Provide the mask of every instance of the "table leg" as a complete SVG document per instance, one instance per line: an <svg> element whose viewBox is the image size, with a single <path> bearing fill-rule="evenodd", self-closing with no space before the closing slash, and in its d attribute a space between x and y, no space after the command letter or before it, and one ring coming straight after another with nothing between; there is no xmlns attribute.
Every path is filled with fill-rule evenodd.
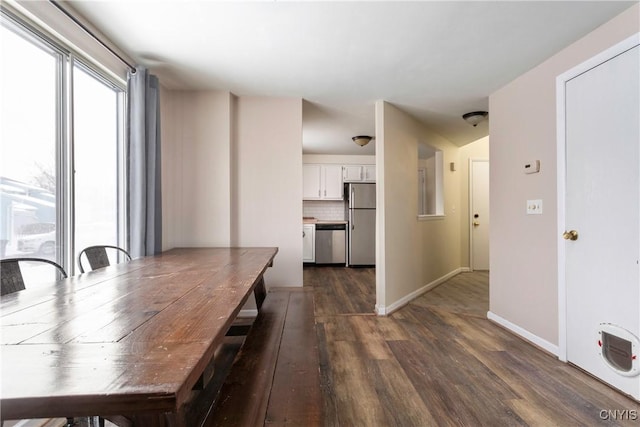
<svg viewBox="0 0 640 427"><path fill-rule="evenodd" d="M254 294L258 311L259 311L266 297L266 291L264 278L262 275L254 289Z"/></svg>

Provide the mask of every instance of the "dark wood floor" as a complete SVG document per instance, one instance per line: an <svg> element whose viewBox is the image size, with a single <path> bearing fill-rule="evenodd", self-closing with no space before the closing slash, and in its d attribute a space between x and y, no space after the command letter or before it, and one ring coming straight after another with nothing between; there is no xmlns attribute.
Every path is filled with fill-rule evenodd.
<svg viewBox="0 0 640 427"><path fill-rule="evenodd" d="M304 287L313 288L316 316L327 316L343 314L373 314L376 300L375 291L375 268L350 268L331 266L305 266L303 273Z"/></svg>
<svg viewBox="0 0 640 427"><path fill-rule="evenodd" d="M316 325L320 354L320 368L324 402L324 426L495 426L534 425L546 426L639 425L640 406L635 402L487 320L489 275L485 272L460 274L387 317L365 315L345 315L349 310L342 300L368 287L360 282L355 292L346 285L354 276L370 278L374 272L344 270L345 281L341 281L342 273L336 269L305 269L305 284L314 287L314 295L322 295L316 301ZM610 410L628 410L625 420L602 419ZM358 300L373 301L374 283L368 283L369 296L357 295ZM325 303L336 305L326 308Z"/></svg>
<svg viewBox="0 0 640 427"><path fill-rule="evenodd" d="M338 267L304 267L304 289L272 289L265 303L262 327L268 326L264 337L240 350L232 365L228 355L225 369L230 373L219 390L214 390L209 398L217 400L203 425L214 426L511 426L525 425L544 426L639 425L640 409L637 403L487 320L489 275L485 272L460 274L387 317L375 317L375 268L349 269ZM620 419L615 420L608 414L617 414Z"/></svg>

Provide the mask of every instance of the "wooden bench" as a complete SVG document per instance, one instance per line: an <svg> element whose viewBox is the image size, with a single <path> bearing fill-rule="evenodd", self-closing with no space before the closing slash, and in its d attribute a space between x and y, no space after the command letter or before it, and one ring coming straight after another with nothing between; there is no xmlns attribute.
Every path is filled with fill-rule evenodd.
<svg viewBox="0 0 640 427"><path fill-rule="evenodd" d="M303 288L271 289L243 344L239 338L227 338L229 350L221 352L217 361L217 374L224 378L222 385L216 376L190 406L188 417L192 426L258 426L272 423L311 426L322 424L322 403L320 389L318 351L314 320L313 293ZM227 367L228 376L224 370L224 357L227 364L235 344L237 353L232 365ZM200 418L206 405L206 416Z"/></svg>

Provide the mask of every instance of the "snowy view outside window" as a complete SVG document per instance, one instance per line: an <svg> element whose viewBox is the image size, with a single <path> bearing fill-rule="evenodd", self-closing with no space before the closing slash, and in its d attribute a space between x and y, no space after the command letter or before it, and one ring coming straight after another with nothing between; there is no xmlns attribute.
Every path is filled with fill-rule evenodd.
<svg viewBox="0 0 640 427"><path fill-rule="evenodd" d="M21 29L15 28L3 21L0 37L0 254L2 258L25 256L46 258L61 263L62 255L69 243L57 238L63 219L58 213L57 202L75 208L69 222L74 231L75 245L74 264L78 252L87 246L97 244L118 244L119 220L119 143L119 112L122 104L121 91L85 68L77 65L73 67L73 102L66 102L73 107L73 130L65 129L63 99L69 91L63 90L61 71L67 66L69 59L43 43L31 38ZM73 138L73 155L75 167L73 194L56 187L58 182L70 185L69 179L59 180L58 174L69 174L56 159L56 153L69 146L71 138L64 138L65 133ZM58 193L74 196L73 202L62 199Z"/></svg>
<svg viewBox="0 0 640 427"><path fill-rule="evenodd" d="M56 121L56 81L58 57L53 52L35 45L2 27L1 42L2 54L0 88L1 115L0 120L0 159L1 211L0 238L2 245L3 256L39 253L50 259L55 259L56 238L56 157L57 126Z"/></svg>
<svg viewBox="0 0 640 427"><path fill-rule="evenodd" d="M74 119L75 173L75 259L80 251L90 245L103 244L118 245L118 99L115 91L78 67L74 69Z"/></svg>

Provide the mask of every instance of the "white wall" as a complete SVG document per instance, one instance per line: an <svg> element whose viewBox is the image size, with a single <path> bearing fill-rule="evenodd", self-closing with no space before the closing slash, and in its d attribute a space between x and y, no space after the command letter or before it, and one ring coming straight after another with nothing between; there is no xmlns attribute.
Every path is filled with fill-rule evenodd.
<svg viewBox="0 0 640 427"><path fill-rule="evenodd" d="M279 246L279 251L273 267L268 270L266 278L269 286L302 286L302 119L302 99L241 97L237 99L236 118L234 129L236 142L232 156L234 185L232 201L232 244L240 246Z"/></svg>
<svg viewBox="0 0 640 427"><path fill-rule="evenodd" d="M300 99L256 98L238 98L227 92L203 91L172 91L163 88L161 96L163 163L163 250L183 246L276 246L280 248L274 264L265 275L268 286L302 286L302 248L301 229L302 207L302 150L301 143L302 121L302 103Z"/></svg>
<svg viewBox="0 0 640 427"><path fill-rule="evenodd" d="M161 94L163 157L163 247L196 246L228 246L231 241L231 214L230 209L231 189L231 106L234 98L227 92L203 91L171 91L165 89Z"/></svg>
<svg viewBox="0 0 640 427"><path fill-rule="evenodd" d="M558 347L558 319L557 242L560 237L557 229L556 118L556 77L640 30L640 6L636 5L513 81L490 96L490 144L491 230L490 235L491 255L490 266L491 272L490 311L500 321L506 321L521 333L551 351ZM533 216L524 214L526 199L543 199L543 214ZM539 174L525 175L522 170L525 162L537 159L541 161L541 170Z"/></svg>
<svg viewBox="0 0 640 427"><path fill-rule="evenodd" d="M160 90L161 135L162 199L162 247L164 251L177 247L178 227L180 223L180 201L179 197L180 175L182 168L182 163L179 157L179 142L176 137L179 126L179 122L176 117L174 96L175 92L167 89L161 85Z"/></svg>
<svg viewBox="0 0 640 427"><path fill-rule="evenodd" d="M443 218L418 221L417 193L418 143L422 142L442 151L445 165L458 160L459 149L447 140L430 131L405 112L385 101L377 101L376 108L378 219L377 230L377 309L379 313L385 313L396 309L428 286L460 268L460 216L459 212L460 188L459 175L444 168L444 192L445 214Z"/></svg>

